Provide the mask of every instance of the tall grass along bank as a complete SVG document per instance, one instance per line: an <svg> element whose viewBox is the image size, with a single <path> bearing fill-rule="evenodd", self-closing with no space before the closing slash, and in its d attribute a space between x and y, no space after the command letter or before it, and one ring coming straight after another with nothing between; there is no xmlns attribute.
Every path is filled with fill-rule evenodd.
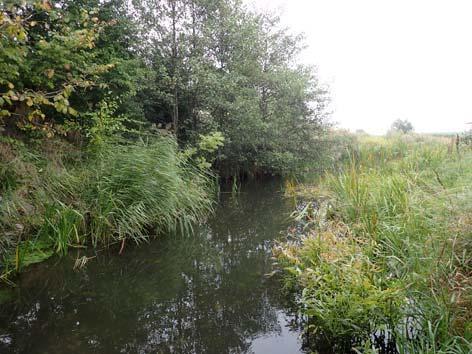
<svg viewBox="0 0 472 354"><path fill-rule="evenodd" d="M471 353L472 334L472 152L465 147L458 152L450 147L448 139L403 136L390 138L364 138L350 160L340 172L327 174L317 187L301 186L294 194L302 206L294 214L298 224L289 237L288 241L277 246L274 251L280 268L284 270L285 287L294 295L296 306L306 319L306 329L313 345L318 348L324 345L336 353L358 351L365 353Z"/></svg>
<svg viewBox="0 0 472 354"><path fill-rule="evenodd" d="M65 254L70 247L101 246L120 243L122 250L127 240L137 243L148 240L151 235L158 235L179 230L188 232L212 210L212 177L180 154L173 138L159 137L152 141L104 145L96 152L88 156L63 142L51 141L35 147L27 146L16 140L5 138L1 143L2 156L0 170L2 197L0 208L0 250L4 277L28 264L36 262L55 254Z"/></svg>

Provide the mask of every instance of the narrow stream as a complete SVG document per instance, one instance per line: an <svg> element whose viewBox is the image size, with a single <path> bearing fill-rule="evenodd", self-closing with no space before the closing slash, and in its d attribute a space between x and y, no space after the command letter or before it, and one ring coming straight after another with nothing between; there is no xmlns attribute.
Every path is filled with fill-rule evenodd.
<svg viewBox="0 0 472 354"><path fill-rule="evenodd" d="M292 207L281 195L279 181L245 186L237 198L223 192L215 215L192 236L168 236L138 247L126 246L124 255L118 256L115 250L91 260L81 271L73 270L74 256L54 260L32 267L20 277L17 289L1 292L0 319L0 353L102 353L215 353L295 354L302 353L299 331L292 325L294 318L285 310L276 280L265 276L271 269L271 244L287 226L287 217Z"/></svg>

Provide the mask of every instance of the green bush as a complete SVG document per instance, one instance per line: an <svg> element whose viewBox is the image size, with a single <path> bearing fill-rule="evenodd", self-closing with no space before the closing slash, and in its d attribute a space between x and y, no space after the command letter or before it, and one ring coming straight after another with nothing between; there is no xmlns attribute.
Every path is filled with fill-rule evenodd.
<svg viewBox="0 0 472 354"><path fill-rule="evenodd" d="M348 342L353 338L368 338L370 334L384 329L388 325L391 329L400 318L399 308L406 302L401 285L394 280L385 280L382 276L381 272L363 251L360 241L346 235L340 237L334 233L343 231L339 229L335 231L332 226L330 231L311 234L303 239L301 247L294 244L277 248L276 253L280 265L296 280L290 284L302 287L300 300L302 314L308 317L309 330L311 334L330 340L335 338L337 342Z"/></svg>

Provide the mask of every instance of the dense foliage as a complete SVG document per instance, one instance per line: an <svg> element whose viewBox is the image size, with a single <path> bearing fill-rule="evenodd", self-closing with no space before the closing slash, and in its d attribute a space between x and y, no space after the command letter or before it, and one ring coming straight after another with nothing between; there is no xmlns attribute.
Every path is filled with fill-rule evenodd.
<svg viewBox="0 0 472 354"><path fill-rule="evenodd" d="M324 140L327 97L311 68L297 64L296 57L303 45L300 37L289 34L274 16L251 12L238 0L8 0L0 3L0 187L2 195L0 209L0 253L3 271L39 260L54 252L64 254L69 247L92 243L96 245L129 239L139 242L154 234L177 229L188 229L201 220L211 208L211 167L226 178L265 174L282 174L297 171L322 155Z"/></svg>
<svg viewBox="0 0 472 354"><path fill-rule="evenodd" d="M86 144L117 132L168 130L177 136L180 146L193 145L204 135L219 131L226 141L213 165L224 175L290 172L305 165L307 160L314 160L321 155L321 139L325 130L327 97L312 68L297 64L296 58L303 45L301 38L290 34L280 26L278 17L250 12L239 0L107 0L23 0L3 2L0 11L0 105L3 128L10 134L23 134L38 138L62 135L77 143Z"/></svg>
<svg viewBox="0 0 472 354"><path fill-rule="evenodd" d="M299 188L306 204L296 214L299 226L290 241L275 248L279 264L285 271L286 286L297 293L297 306L308 319L308 332L320 342L326 342L338 352L351 352L353 346L365 353L389 352L408 353L469 353L472 346L472 285L470 276L472 271L471 185L472 177L470 148L458 151L451 149L448 138L413 137L404 135L391 138L364 138L352 158L339 173L328 174L316 188Z"/></svg>
<svg viewBox="0 0 472 354"><path fill-rule="evenodd" d="M71 144L53 140L31 147L12 139L0 141L0 177L2 188L2 198L0 206L0 270L4 276L29 264L40 261L54 254L66 254L71 247L83 247L91 244L97 248L117 243L123 248L127 240L139 243L164 233L189 232L195 225L204 220L212 208L213 201L211 176L178 151L174 139L167 137L156 137L147 141L139 141L132 144L106 144L96 153L86 155Z"/></svg>

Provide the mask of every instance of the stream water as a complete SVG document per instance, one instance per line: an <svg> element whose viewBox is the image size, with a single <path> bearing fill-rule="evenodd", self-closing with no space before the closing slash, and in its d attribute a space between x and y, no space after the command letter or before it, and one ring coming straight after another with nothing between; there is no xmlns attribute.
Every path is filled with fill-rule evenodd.
<svg viewBox="0 0 472 354"><path fill-rule="evenodd" d="M115 249L100 254L80 270L73 270L76 254L60 259L54 259L32 267L19 278L17 288L2 293L3 301L0 307L0 353L75 353L197 353L225 354L230 353L278 354L302 354L300 334L294 325L295 319L285 308L277 281L265 275L271 271L271 247L274 241L287 226L287 216L293 207L281 196L279 182L244 186L238 197L234 198L228 193L222 193L215 215L192 236L167 236L138 247L128 245L120 257Z"/></svg>

